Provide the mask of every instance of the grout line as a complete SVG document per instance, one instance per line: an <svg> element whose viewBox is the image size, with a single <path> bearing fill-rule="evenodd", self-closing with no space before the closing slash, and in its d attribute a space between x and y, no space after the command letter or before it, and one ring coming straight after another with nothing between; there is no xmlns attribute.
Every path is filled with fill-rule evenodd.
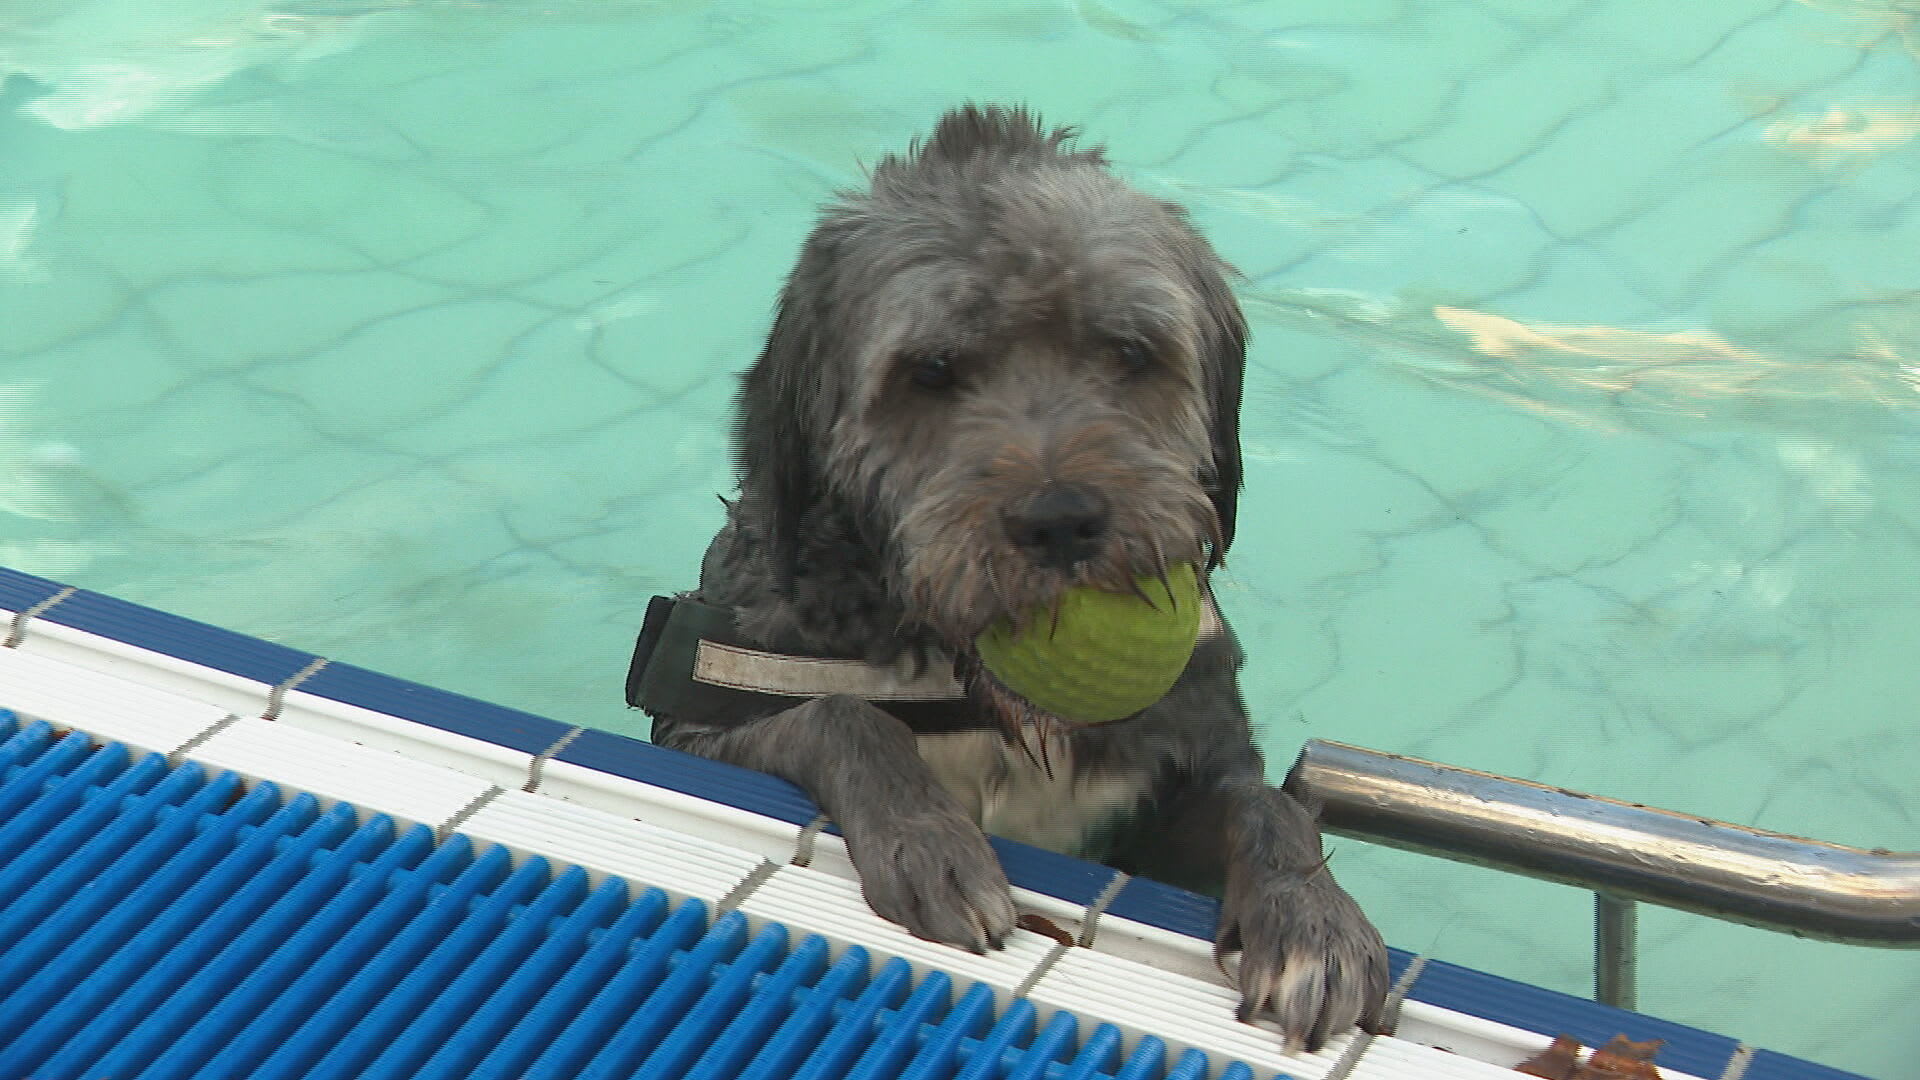
<svg viewBox="0 0 1920 1080"><path fill-rule="evenodd" d="M488 789L477 796L448 819L435 828L435 841L444 841L461 826L506 790L498 785L490 785Z"/></svg>
<svg viewBox="0 0 1920 1080"><path fill-rule="evenodd" d="M793 857L790 861L793 866L809 867L813 858L815 845L818 837L830 820L826 815L822 814L817 816L800 831Z"/></svg>
<svg viewBox="0 0 1920 1080"><path fill-rule="evenodd" d="M271 689L268 698L266 710L261 714L261 720L276 721L283 707L286 693L300 685L330 662L324 658L315 658L299 671Z"/></svg>
<svg viewBox="0 0 1920 1080"><path fill-rule="evenodd" d="M588 729L577 726L570 729L544 750L534 756L529 766L528 777L521 790L528 793L535 792L543 780L543 769L545 764L574 741Z"/></svg>
<svg viewBox="0 0 1920 1080"><path fill-rule="evenodd" d="M1402 1004L1426 965L1426 956L1416 956L1392 987L1383 1003L1379 1027L1382 1032L1391 1032L1396 1029ZM1378 1035L1363 1028L1346 1047L1322 1080L1347 1080Z"/></svg>
<svg viewBox="0 0 1920 1080"><path fill-rule="evenodd" d="M1020 984L1012 991L1013 997L1026 997L1035 986L1073 946L1056 942L1046 956L1037 962Z"/></svg>
<svg viewBox="0 0 1920 1080"><path fill-rule="evenodd" d="M28 623L33 619L75 594L78 590L73 586L65 586L55 594L21 611L15 613L10 630L4 641L0 641L0 647L17 648L24 639Z"/></svg>
<svg viewBox="0 0 1920 1080"><path fill-rule="evenodd" d="M1428 958L1424 955L1414 957L1390 991L1383 1005L1380 1025L1382 1029L1390 1033L1397 1030L1403 1003L1427 965Z"/></svg>
<svg viewBox="0 0 1920 1080"><path fill-rule="evenodd" d="M778 864L764 858L758 865L731 890L714 905L717 914L735 909L763 883L782 867Z"/></svg>
<svg viewBox="0 0 1920 1080"><path fill-rule="evenodd" d="M1320 1080L1347 1080L1377 1036L1363 1029L1357 1029L1358 1033L1348 1044L1330 1070Z"/></svg>
<svg viewBox="0 0 1920 1080"><path fill-rule="evenodd" d="M225 717L196 734L176 748L165 755L170 767L177 767L194 751L240 719L238 714L228 713Z"/></svg>
<svg viewBox="0 0 1920 1080"><path fill-rule="evenodd" d="M1086 909L1081 933L1076 943L1080 947L1089 948L1093 947L1099 918L1111 904L1130 879L1129 875L1117 871L1108 885Z"/></svg>
<svg viewBox="0 0 1920 1080"><path fill-rule="evenodd" d="M1756 1048L1742 1041L1736 1048L1718 1080L1741 1080L1747 1071L1756 1052Z"/></svg>

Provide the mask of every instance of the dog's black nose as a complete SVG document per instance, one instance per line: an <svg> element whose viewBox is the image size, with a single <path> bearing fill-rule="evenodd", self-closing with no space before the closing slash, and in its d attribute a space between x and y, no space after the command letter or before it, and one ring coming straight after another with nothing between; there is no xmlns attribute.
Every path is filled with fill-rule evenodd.
<svg viewBox="0 0 1920 1080"><path fill-rule="evenodd" d="M1009 511L1006 517L1006 528L1014 544L1023 550L1034 563L1047 568L1066 569L1097 554L1110 520L1107 501L1097 493L1078 486L1059 486L1048 488Z"/></svg>

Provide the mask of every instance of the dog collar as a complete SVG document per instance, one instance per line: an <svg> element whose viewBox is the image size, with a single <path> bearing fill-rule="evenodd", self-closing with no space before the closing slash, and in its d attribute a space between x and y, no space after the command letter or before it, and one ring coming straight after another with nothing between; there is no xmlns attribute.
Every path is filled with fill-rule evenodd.
<svg viewBox="0 0 1920 1080"><path fill-rule="evenodd" d="M840 693L861 698L902 720L919 735L994 728L1000 726L969 699L965 687L951 670L926 668L916 671L909 661L884 666L857 659L811 657L766 649L745 643L735 629L732 612L685 597L653 596L633 653L626 684L626 701L655 717L724 728L780 711L817 697ZM1226 634L1209 590L1203 590L1199 642L1204 643Z"/></svg>
<svg viewBox="0 0 1920 1080"><path fill-rule="evenodd" d="M909 664L879 665L855 659L813 657L766 649L744 642L735 629L731 611L684 597L652 597L627 676L627 702L652 716L721 727L733 726L831 693L861 697L897 717L921 734L992 727L968 700L963 684L950 672L928 668L915 673Z"/></svg>

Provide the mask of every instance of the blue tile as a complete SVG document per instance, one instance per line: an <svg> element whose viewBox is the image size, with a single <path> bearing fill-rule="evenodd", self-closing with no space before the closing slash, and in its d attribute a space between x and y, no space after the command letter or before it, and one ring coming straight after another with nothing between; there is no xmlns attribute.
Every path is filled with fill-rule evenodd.
<svg viewBox="0 0 1920 1080"><path fill-rule="evenodd" d="M0 565L0 607L12 611L20 611L39 603L58 592L63 587L57 583L5 567Z"/></svg>
<svg viewBox="0 0 1920 1080"><path fill-rule="evenodd" d="M1114 915L1211 942L1218 924L1219 904L1217 900L1136 876L1123 886L1107 910Z"/></svg>
<svg viewBox="0 0 1920 1080"><path fill-rule="evenodd" d="M1851 1073L1769 1051L1761 1050L1755 1054L1742 1080L1869 1080L1859 1074ZM1903 1023L1895 1019L1893 1025L1896 1031Z"/></svg>
<svg viewBox="0 0 1920 1080"><path fill-rule="evenodd" d="M1395 985L1415 958L1415 954L1410 952L1388 946L1389 985Z"/></svg>
<svg viewBox="0 0 1920 1080"><path fill-rule="evenodd" d="M532 754L545 752L570 729L557 721L338 662L327 664L298 686L299 691L408 719L426 725Z"/></svg>
<svg viewBox="0 0 1920 1080"><path fill-rule="evenodd" d="M703 758L601 730L587 730L555 755L556 759L733 806L797 824L806 824L819 815L819 810L796 786L770 775Z"/></svg>
<svg viewBox="0 0 1920 1080"><path fill-rule="evenodd" d="M48 610L41 618L56 623L267 684L277 684L299 672L317 657L311 654L104 595L82 590Z"/></svg>
<svg viewBox="0 0 1920 1080"><path fill-rule="evenodd" d="M988 837L1011 884L1043 893L1083 906L1091 904L1108 886L1117 873L1110 868L1001 837Z"/></svg>

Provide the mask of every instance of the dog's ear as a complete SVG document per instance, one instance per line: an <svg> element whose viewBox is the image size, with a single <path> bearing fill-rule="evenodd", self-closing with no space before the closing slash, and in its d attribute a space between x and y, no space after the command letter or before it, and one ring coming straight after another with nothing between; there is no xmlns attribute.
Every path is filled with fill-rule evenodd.
<svg viewBox="0 0 1920 1080"><path fill-rule="evenodd" d="M1219 545L1212 555L1209 568L1219 565L1234 536L1238 497L1242 486L1243 474L1239 429L1247 333L1244 317L1227 281L1230 270L1207 250L1196 274L1203 303L1202 364L1211 410L1210 436L1212 463L1209 491L1220 527Z"/></svg>
<svg viewBox="0 0 1920 1080"><path fill-rule="evenodd" d="M799 568L801 520L821 496L814 451L812 380L819 378L822 331L817 313L819 268L822 257L818 237L810 239L781 294L773 326L759 359L743 378L736 416L735 443L743 500L766 531L764 538L784 589L790 587Z"/></svg>

